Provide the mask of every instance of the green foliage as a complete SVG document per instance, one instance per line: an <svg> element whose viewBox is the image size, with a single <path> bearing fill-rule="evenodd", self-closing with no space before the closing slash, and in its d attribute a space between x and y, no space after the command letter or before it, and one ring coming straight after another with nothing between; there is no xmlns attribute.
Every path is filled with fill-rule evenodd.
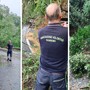
<svg viewBox="0 0 90 90"><path fill-rule="evenodd" d="M90 38L87 38L85 42L84 52L85 51L90 51Z"/></svg>
<svg viewBox="0 0 90 90"><path fill-rule="evenodd" d="M90 64L88 64L89 62L88 61L90 60L90 56L88 55L86 55L82 53L78 54L77 54L70 57L70 63L71 67L70 65L71 69L71 70L75 77L80 77L87 73L89 76L90 72Z"/></svg>
<svg viewBox="0 0 90 90"><path fill-rule="evenodd" d="M90 21L90 17L89 19L90 15L90 1L88 0L70 0L70 24L72 27L77 29L78 28L84 27L85 25L89 25Z"/></svg>
<svg viewBox="0 0 90 90"><path fill-rule="evenodd" d="M89 87L90 89L90 81L88 85Z"/></svg>
<svg viewBox="0 0 90 90"><path fill-rule="evenodd" d="M90 0L87 0L84 5L83 7L83 11L86 18L84 18L88 21L86 22L90 22Z"/></svg>
<svg viewBox="0 0 90 90"><path fill-rule="evenodd" d="M83 51L85 47L88 47L90 46L89 42L90 34L90 26L85 26L85 27L78 30L73 36L70 41L70 53L73 55L77 53L79 53ZM88 43L87 44L87 42L88 42ZM86 45L87 45L88 46L86 46Z"/></svg>
<svg viewBox="0 0 90 90"><path fill-rule="evenodd" d="M23 77L24 87L25 85L24 89L27 88L27 90L32 90L31 88L33 88L34 86L35 81L36 77L36 73L38 69L39 63L39 54L35 54L33 55L32 55L28 58L24 60L23 60L22 64L23 62L23 72L22 70ZM31 85L31 86L28 85L32 84ZM32 87L30 88L28 87ZM30 81L32 82L29 82Z"/></svg>
<svg viewBox="0 0 90 90"><path fill-rule="evenodd" d="M9 13L9 8L6 6L0 5L0 47L6 47L6 46L8 42L8 40L12 40L12 42L15 48L16 47L20 47L20 17L19 17L16 15L12 13Z"/></svg>
<svg viewBox="0 0 90 90"><path fill-rule="evenodd" d="M90 77L90 55L87 54L90 53L90 0L70 0L70 27L71 35L73 31L71 30L76 30L73 32L75 32L70 39L70 67L72 74L73 72L74 77L78 78L83 76L85 75L89 77ZM84 88L86 89L84 90L90 90L88 89Z"/></svg>
<svg viewBox="0 0 90 90"><path fill-rule="evenodd" d="M45 13L45 9L47 6L49 4L53 2L56 2L60 4L60 2L63 0L23 0L23 21L22 19L24 25L27 21L28 22L29 19L32 18L37 18L39 15L39 17L44 15ZM41 18L40 17L40 19L41 19Z"/></svg>
<svg viewBox="0 0 90 90"><path fill-rule="evenodd" d="M87 64L86 64L85 68L87 71L88 76L90 77L90 62ZM89 57L89 59L90 59L90 58Z"/></svg>

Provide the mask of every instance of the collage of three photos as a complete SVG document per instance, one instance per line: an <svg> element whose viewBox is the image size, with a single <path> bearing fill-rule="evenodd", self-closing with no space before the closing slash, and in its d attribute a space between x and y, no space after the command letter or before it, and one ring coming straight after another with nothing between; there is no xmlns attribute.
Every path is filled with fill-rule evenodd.
<svg viewBox="0 0 90 90"><path fill-rule="evenodd" d="M90 0L14 0L0 0L0 90L90 90Z"/></svg>

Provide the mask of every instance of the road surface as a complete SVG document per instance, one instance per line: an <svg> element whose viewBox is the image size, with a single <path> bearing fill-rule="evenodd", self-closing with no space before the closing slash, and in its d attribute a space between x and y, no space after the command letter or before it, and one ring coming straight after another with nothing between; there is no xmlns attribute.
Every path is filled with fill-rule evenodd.
<svg viewBox="0 0 90 90"><path fill-rule="evenodd" d="M13 57L11 62L9 61L7 61L6 52L7 51L0 50L0 90L20 90L20 52L18 51L13 51Z"/></svg>

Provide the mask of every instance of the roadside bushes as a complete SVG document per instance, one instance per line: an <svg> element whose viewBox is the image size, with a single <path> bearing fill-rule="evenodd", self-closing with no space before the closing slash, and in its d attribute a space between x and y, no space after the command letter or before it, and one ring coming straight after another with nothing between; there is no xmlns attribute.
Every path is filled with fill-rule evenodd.
<svg viewBox="0 0 90 90"><path fill-rule="evenodd" d="M77 31L71 38L70 41L70 67L71 71L74 75L76 77L80 77L84 75L85 74L87 74L90 78L90 54L89 56L90 50L90 25L88 26L83 27L85 28L81 28L78 30Z"/></svg>
<svg viewBox="0 0 90 90"><path fill-rule="evenodd" d="M70 60L71 70L75 77L80 77L84 75L85 74L87 74L90 78L90 56L88 55L86 55L82 53L78 54L76 54L70 57Z"/></svg>
<svg viewBox="0 0 90 90"><path fill-rule="evenodd" d="M90 62L87 64L86 63L85 69L87 70L87 74L90 78ZM90 61L90 58L89 59Z"/></svg>
<svg viewBox="0 0 90 90"><path fill-rule="evenodd" d="M41 55L37 54L31 54L29 58L24 59L22 62L23 64L22 63L23 67L22 75L23 77L23 86L25 87L22 87L26 90L33 90L36 77L36 73L38 69L39 63L39 56Z"/></svg>

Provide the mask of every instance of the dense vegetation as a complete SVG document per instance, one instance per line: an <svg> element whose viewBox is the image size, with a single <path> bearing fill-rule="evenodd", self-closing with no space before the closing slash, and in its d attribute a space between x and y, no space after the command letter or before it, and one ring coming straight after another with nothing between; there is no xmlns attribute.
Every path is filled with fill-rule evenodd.
<svg viewBox="0 0 90 90"><path fill-rule="evenodd" d="M15 47L21 48L20 47L20 17L15 14L14 14L10 12L9 13L9 8L7 6L1 5L0 6L0 47L6 47L6 46L8 42L8 40L11 40L14 46Z"/></svg>
<svg viewBox="0 0 90 90"><path fill-rule="evenodd" d="M71 41L70 45L71 43L70 52L73 56L74 54L82 52L86 50L89 51L90 49L90 26L86 26L83 28L78 29L76 33L71 37Z"/></svg>
<svg viewBox="0 0 90 90"><path fill-rule="evenodd" d="M85 75L85 74L89 76L90 78L90 7L89 9L90 5L90 1L88 0L75 0L77 1L73 0L70 0L70 26L72 27L74 27L69 30L72 31L73 29L74 28L76 30L72 36L71 35L70 42L70 60L71 70L75 77L80 77Z"/></svg>
<svg viewBox="0 0 90 90"><path fill-rule="evenodd" d="M86 55L82 53L78 54L76 54L71 57L70 60L72 73L74 73L74 76L77 77L77 78L82 76L86 74L87 74L89 78L90 76L90 63L89 59L90 61L90 56L88 55Z"/></svg>
<svg viewBox="0 0 90 90"><path fill-rule="evenodd" d="M53 2L55 2L59 4L60 5L62 5L60 4L68 1L66 0L23 0L23 21L22 19L23 23L24 24L25 24L32 18L36 19L37 18L38 18L42 20L44 18L41 19L41 18L45 13L45 9L47 5Z"/></svg>
<svg viewBox="0 0 90 90"><path fill-rule="evenodd" d="M36 75L36 73L38 69L39 63L39 54L32 54L34 55L30 55L30 57L23 60L22 65L23 63L23 73L22 71L23 77L23 90L35 90L33 89L35 85Z"/></svg>
<svg viewBox="0 0 90 90"><path fill-rule="evenodd" d="M70 26L73 28L77 29L85 26L90 24L90 0L70 0Z"/></svg>
<svg viewBox="0 0 90 90"><path fill-rule="evenodd" d="M80 77L84 75L85 74L87 74L90 78L90 26L85 26L84 28L80 29L78 29L76 33L71 37L70 46L70 61L71 69L72 73L76 76L74 77Z"/></svg>

